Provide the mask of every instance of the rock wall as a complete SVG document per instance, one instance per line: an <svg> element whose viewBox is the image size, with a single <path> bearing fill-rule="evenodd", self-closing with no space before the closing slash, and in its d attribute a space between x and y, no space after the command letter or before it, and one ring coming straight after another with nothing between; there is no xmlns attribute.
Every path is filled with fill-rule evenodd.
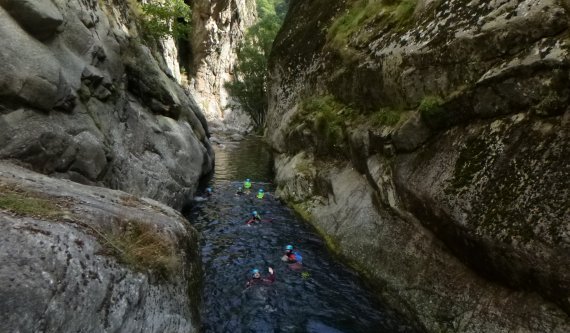
<svg viewBox="0 0 570 333"><path fill-rule="evenodd" d="M3 332L199 332L199 287L201 275L197 233L184 218L170 207L149 199L140 199L123 192L88 186L44 176L5 162L0 162L0 231L3 237L0 246L0 321Z"/></svg>
<svg viewBox="0 0 570 333"><path fill-rule="evenodd" d="M568 91L569 70L568 39L568 2L551 0L488 1L319 1L292 1L283 29L275 42L270 69L272 77L267 137L277 153L276 162L278 194L303 214L326 238L330 246L372 282L380 296L430 332L564 332L570 330L570 214L568 204L570 165Z"/></svg>
<svg viewBox="0 0 570 333"><path fill-rule="evenodd" d="M249 130L251 126L251 121L248 115L237 107L230 107L231 99L223 85L232 79L233 68L236 60L236 50L246 29L253 24L256 17L256 5L255 0L217 0L213 1L199 0L193 2L193 36L191 42L191 56L192 61L190 89L205 112L206 117L213 131L230 131L243 132Z"/></svg>
<svg viewBox="0 0 570 333"><path fill-rule="evenodd" d="M212 169L212 156L205 119L196 103L174 80L176 74L167 68L174 67L173 56L163 56L158 47L149 48L145 45L137 28L137 19L127 0L102 1L90 0L42 0L38 1L2 0L0 6L0 159L15 159L40 172L54 177L70 179L82 183L120 189L133 194L157 199L179 208L186 197L192 196L199 178Z"/></svg>

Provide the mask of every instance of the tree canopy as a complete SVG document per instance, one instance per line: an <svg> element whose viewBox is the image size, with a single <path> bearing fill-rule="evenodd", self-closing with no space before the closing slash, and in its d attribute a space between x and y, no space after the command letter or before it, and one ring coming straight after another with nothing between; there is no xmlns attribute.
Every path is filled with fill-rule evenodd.
<svg viewBox="0 0 570 333"><path fill-rule="evenodd" d="M235 102L230 107L240 107L249 114L256 128L264 127L267 110L267 86L268 74L267 69L268 59L274 39L281 25L288 6L288 0L257 0L258 22L247 30L244 38L237 51L237 62L235 67L233 81L226 83L226 89Z"/></svg>

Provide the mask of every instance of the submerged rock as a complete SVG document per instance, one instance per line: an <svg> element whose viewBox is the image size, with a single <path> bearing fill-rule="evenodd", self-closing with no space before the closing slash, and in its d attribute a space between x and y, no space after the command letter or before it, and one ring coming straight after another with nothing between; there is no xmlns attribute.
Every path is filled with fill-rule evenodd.
<svg viewBox="0 0 570 333"><path fill-rule="evenodd" d="M0 231L2 238L0 249L0 320L3 332L102 332L106 331L135 332L198 332L200 265L197 233L179 213L156 201L138 198L123 192L82 185L65 180L53 179L4 162L0 162Z"/></svg>

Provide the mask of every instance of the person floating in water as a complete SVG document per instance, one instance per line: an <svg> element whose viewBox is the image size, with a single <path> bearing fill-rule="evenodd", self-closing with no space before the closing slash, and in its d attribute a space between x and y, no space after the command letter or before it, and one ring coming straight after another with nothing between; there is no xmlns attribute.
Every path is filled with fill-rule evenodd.
<svg viewBox="0 0 570 333"><path fill-rule="evenodd" d="M252 217L245 223L249 225L250 225L256 222L260 222L263 220L257 211L253 211L252 213Z"/></svg>
<svg viewBox="0 0 570 333"><path fill-rule="evenodd" d="M273 268L269 267L268 269L269 275L266 277L262 278L259 269L253 269L251 278L247 281L246 287L249 287L258 284L267 284L265 285L271 284L275 281L276 277Z"/></svg>
<svg viewBox="0 0 570 333"><path fill-rule="evenodd" d="M298 252L294 252L294 247L291 245L287 245L285 248L285 253L282 258L282 261L290 263L295 263L303 261L301 256Z"/></svg>
<svg viewBox="0 0 570 333"><path fill-rule="evenodd" d="M208 197L212 196L213 192L212 193L212 189L211 187L207 187L206 190L205 196L206 195Z"/></svg>
<svg viewBox="0 0 570 333"><path fill-rule="evenodd" d="M252 186L252 184L249 178L247 179L246 179L243 185L244 188L246 189L250 189Z"/></svg>
<svg viewBox="0 0 570 333"><path fill-rule="evenodd" d="M259 199L263 199L264 197L264 191L263 189L259 189L258 193L257 194L257 198Z"/></svg>
<svg viewBox="0 0 570 333"><path fill-rule="evenodd" d="M236 190L236 195L241 195L245 194L242 187L239 187L237 191Z"/></svg>

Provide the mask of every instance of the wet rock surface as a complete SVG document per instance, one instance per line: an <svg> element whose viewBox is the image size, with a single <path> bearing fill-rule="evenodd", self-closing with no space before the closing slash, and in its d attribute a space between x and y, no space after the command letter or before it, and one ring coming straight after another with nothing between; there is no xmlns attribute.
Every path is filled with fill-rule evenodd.
<svg viewBox="0 0 570 333"><path fill-rule="evenodd" d="M4 332L196 332L199 327L199 295L200 267L197 233L182 216L172 209L154 200L137 198L123 192L82 185L66 180L53 179L5 162L0 162L0 266L0 321Z"/></svg>
<svg viewBox="0 0 570 333"><path fill-rule="evenodd" d="M568 11L556 1L420 1L407 19L394 20L389 7L348 34L341 48L329 31L336 19L346 14L352 3L345 1L293 1L285 23L274 45L271 67L272 78L267 138L278 153L276 160L278 193L305 214L328 240L329 245L376 285L377 294L416 320L429 331L503 332L565 331L569 329L570 255L568 192L570 178L568 132ZM309 114L302 108L314 96L333 96L340 108L330 115ZM384 115L399 115L391 124Z"/></svg>

